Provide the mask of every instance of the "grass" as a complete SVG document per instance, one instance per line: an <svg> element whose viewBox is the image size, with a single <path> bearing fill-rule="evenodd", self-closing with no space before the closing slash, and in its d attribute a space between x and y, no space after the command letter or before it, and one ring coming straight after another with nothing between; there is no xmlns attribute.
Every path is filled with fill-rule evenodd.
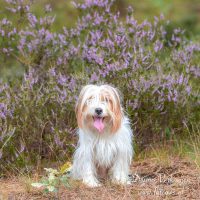
<svg viewBox="0 0 200 200"><path fill-rule="evenodd" d="M33 180L30 176L24 176L20 177L20 182L22 183L23 187L27 193L30 193L32 189L31 182L32 184Z"/></svg>
<svg viewBox="0 0 200 200"><path fill-rule="evenodd" d="M158 163L162 166L169 166L171 163L171 158L174 157L179 157L183 159L187 159L193 163L200 169L200 131L198 126L196 125L192 125L192 131L188 128L186 124L185 125L186 129L187 129L185 133L181 136L174 136L169 140L158 143L151 144L151 145L144 150L138 154L136 156L136 160L141 161L139 160L144 160L150 158L152 158Z"/></svg>
<svg viewBox="0 0 200 200"><path fill-rule="evenodd" d="M186 146L191 150L186 152L186 156L187 156L192 159L199 168L200 168L200 131L198 127L193 127L193 131L195 129L197 130L193 132L189 132L189 128L188 131L190 134L189 135L189 142L185 142Z"/></svg>

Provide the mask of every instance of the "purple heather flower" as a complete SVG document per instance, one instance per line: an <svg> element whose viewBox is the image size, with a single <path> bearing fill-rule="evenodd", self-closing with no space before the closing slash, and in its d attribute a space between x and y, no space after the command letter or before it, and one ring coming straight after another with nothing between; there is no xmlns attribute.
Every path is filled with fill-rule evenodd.
<svg viewBox="0 0 200 200"><path fill-rule="evenodd" d="M13 8L6 7L7 10L13 13L16 13L17 11L17 9Z"/></svg>
<svg viewBox="0 0 200 200"><path fill-rule="evenodd" d="M173 30L176 35L182 32L183 31L179 28L177 28Z"/></svg>
<svg viewBox="0 0 200 200"><path fill-rule="evenodd" d="M1 22L2 25L10 25L11 23L7 18L3 18Z"/></svg>
<svg viewBox="0 0 200 200"><path fill-rule="evenodd" d="M72 91L73 91L76 85L76 80L73 78L71 78L70 83L69 81L68 88Z"/></svg>
<svg viewBox="0 0 200 200"><path fill-rule="evenodd" d="M175 42L180 43L182 41L181 37L175 36L177 35L172 34L172 36L171 40Z"/></svg>
<svg viewBox="0 0 200 200"><path fill-rule="evenodd" d="M54 77L56 76L55 68L51 68L49 71L50 75Z"/></svg>
<svg viewBox="0 0 200 200"><path fill-rule="evenodd" d="M200 76L200 69L197 65L197 68L196 66L192 66L189 70L190 73L191 71L191 75L192 73L195 77L199 78Z"/></svg>
<svg viewBox="0 0 200 200"><path fill-rule="evenodd" d="M184 78L183 79L183 75L182 73L177 81L179 85L180 83L180 86L183 82Z"/></svg>
<svg viewBox="0 0 200 200"><path fill-rule="evenodd" d="M39 22L41 26L42 25L49 25L53 24L55 20L55 15L54 17L50 16L45 16L44 18L40 18Z"/></svg>
<svg viewBox="0 0 200 200"><path fill-rule="evenodd" d="M125 35L121 36L122 35L114 35L115 43L116 41L117 45L121 45L126 43L124 43L125 37Z"/></svg>
<svg viewBox="0 0 200 200"><path fill-rule="evenodd" d="M33 89L33 85L37 83L38 81L38 76L36 75L34 70L32 69L30 69L27 74L24 75L24 80L27 84L28 83L29 88L32 89Z"/></svg>
<svg viewBox="0 0 200 200"><path fill-rule="evenodd" d="M31 11L30 10L30 6L29 5L25 5L24 8L26 11L27 12Z"/></svg>
<svg viewBox="0 0 200 200"><path fill-rule="evenodd" d="M13 50L12 48L4 48L3 47L2 52L9 56L10 54Z"/></svg>
<svg viewBox="0 0 200 200"><path fill-rule="evenodd" d="M99 78L96 73L95 71L91 76L90 81L92 82L100 80L99 79Z"/></svg>
<svg viewBox="0 0 200 200"><path fill-rule="evenodd" d="M58 34L58 36L61 46L59 47L62 47L66 45L67 44L66 40L66 36L62 34Z"/></svg>
<svg viewBox="0 0 200 200"><path fill-rule="evenodd" d="M187 94L190 95L191 93L191 87L189 86L187 86L186 89Z"/></svg>
<svg viewBox="0 0 200 200"><path fill-rule="evenodd" d="M97 64L102 65L103 63L103 58L101 54L96 51L98 51L97 48L93 48L87 49L87 48L86 46L83 53L83 57L85 58L90 62L91 62L95 61Z"/></svg>
<svg viewBox="0 0 200 200"><path fill-rule="evenodd" d="M103 34L101 31L98 30L94 32L92 31L90 32L91 38L91 44L95 46L97 43L101 38Z"/></svg>
<svg viewBox="0 0 200 200"><path fill-rule="evenodd" d="M50 4L46 4L48 5L45 5L45 11L47 12L51 12L52 10L52 8Z"/></svg>
<svg viewBox="0 0 200 200"><path fill-rule="evenodd" d="M4 30L0 30L0 33L3 38L5 35L5 31Z"/></svg>
<svg viewBox="0 0 200 200"><path fill-rule="evenodd" d="M13 30L8 33L7 37L9 38L17 33L16 28L13 29Z"/></svg>
<svg viewBox="0 0 200 200"><path fill-rule="evenodd" d="M67 97L67 93L65 89L61 90L60 89L59 99L57 100L61 103L64 103Z"/></svg>
<svg viewBox="0 0 200 200"><path fill-rule="evenodd" d="M60 57L59 57L56 62L56 63L58 66L63 64L63 59Z"/></svg>
<svg viewBox="0 0 200 200"><path fill-rule="evenodd" d="M57 80L59 84L64 86L65 85L67 80L66 76L65 76L61 74L59 74L58 79L59 80Z"/></svg>
<svg viewBox="0 0 200 200"><path fill-rule="evenodd" d="M94 20L93 25L100 25L103 21L104 23L104 19L103 16L99 15L99 13L95 12L94 16Z"/></svg>
<svg viewBox="0 0 200 200"><path fill-rule="evenodd" d="M163 43L158 40L157 40L154 45L154 51L156 52L160 51L163 47Z"/></svg>
<svg viewBox="0 0 200 200"><path fill-rule="evenodd" d="M5 119L8 113L7 106L5 103L0 103L0 118Z"/></svg>
<svg viewBox="0 0 200 200"><path fill-rule="evenodd" d="M45 32L45 40L47 43L53 39L53 34L51 33L47 30Z"/></svg>
<svg viewBox="0 0 200 200"><path fill-rule="evenodd" d="M133 7L131 6L130 5L127 9L129 15L133 13Z"/></svg>
<svg viewBox="0 0 200 200"><path fill-rule="evenodd" d="M108 0L85 0L84 3L80 3L82 4L78 3L74 2L74 1L72 2L75 7L78 8L85 10L86 9L90 8L94 6L101 7L105 7L107 11L110 6L111 6L112 2L111 0L111 4Z"/></svg>
<svg viewBox="0 0 200 200"><path fill-rule="evenodd" d="M58 134L55 134L54 136L54 140L56 144L56 146L61 147L62 149L63 145L63 141L62 143Z"/></svg>
<svg viewBox="0 0 200 200"><path fill-rule="evenodd" d="M32 27L35 27L38 22L38 21L35 15L34 15L30 13L28 13L28 18L29 22Z"/></svg>
<svg viewBox="0 0 200 200"><path fill-rule="evenodd" d="M165 17L163 13L160 14L160 19L163 20L165 19Z"/></svg>
<svg viewBox="0 0 200 200"><path fill-rule="evenodd" d="M114 53L114 42L109 38L107 38L100 43L101 46L109 49L110 50L112 50L110 51Z"/></svg>

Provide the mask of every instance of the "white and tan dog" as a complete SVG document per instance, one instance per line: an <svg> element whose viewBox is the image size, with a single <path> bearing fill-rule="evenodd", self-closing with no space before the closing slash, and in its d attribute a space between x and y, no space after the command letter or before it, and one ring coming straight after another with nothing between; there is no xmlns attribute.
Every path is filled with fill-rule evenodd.
<svg viewBox="0 0 200 200"><path fill-rule="evenodd" d="M82 180L87 185L91 187L100 186L99 178L101 177L101 173L106 171L113 182L125 185L130 183L128 175L133 153L132 142L132 131L130 127L129 119L124 114L121 104L121 99L118 90L108 85L86 85L81 91L76 107L76 115L79 129L78 130L79 142L75 153L71 172L72 178Z"/></svg>

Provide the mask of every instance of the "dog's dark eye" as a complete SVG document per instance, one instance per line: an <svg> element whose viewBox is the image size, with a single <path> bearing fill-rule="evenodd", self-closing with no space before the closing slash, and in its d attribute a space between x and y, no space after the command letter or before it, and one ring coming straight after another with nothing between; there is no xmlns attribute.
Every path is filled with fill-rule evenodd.
<svg viewBox="0 0 200 200"><path fill-rule="evenodd" d="M106 99L106 103L111 103L111 99Z"/></svg>
<svg viewBox="0 0 200 200"><path fill-rule="evenodd" d="M87 98L86 103L88 105L94 103L96 99L93 97L92 97L88 99Z"/></svg>

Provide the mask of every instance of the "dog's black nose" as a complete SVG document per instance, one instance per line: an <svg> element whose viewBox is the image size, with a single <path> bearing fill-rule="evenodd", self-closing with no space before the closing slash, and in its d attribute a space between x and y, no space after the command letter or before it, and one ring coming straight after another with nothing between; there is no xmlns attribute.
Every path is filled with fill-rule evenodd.
<svg viewBox="0 0 200 200"><path fill-rule="evenodd" d="M96 114L98 115L102 114L103 111L102 108L96 108L95 111Z"/></svg>

